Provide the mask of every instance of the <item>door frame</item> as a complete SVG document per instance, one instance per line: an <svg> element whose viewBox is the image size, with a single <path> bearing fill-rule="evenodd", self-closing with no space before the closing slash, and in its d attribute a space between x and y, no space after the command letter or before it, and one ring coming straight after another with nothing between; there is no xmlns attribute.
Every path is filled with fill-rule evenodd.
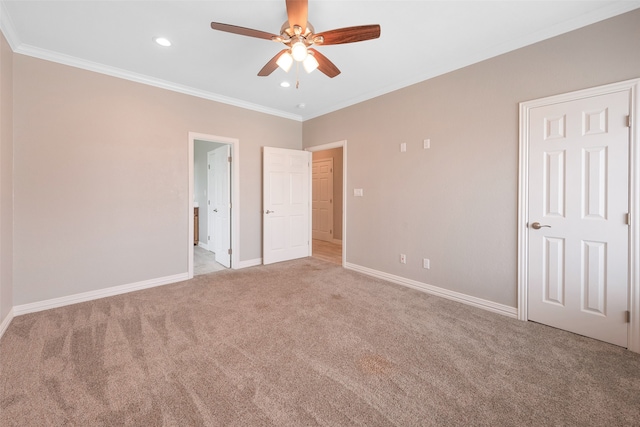
<svg viewBox="0 0 640 427"><path fill-rule="evenodd" d="M220 143L226 144L231 146L231 202L232 206L231 213L231 268L236 269L240 268L239 254L240 250L240 190L240 143L239 139L193 132L188 132L188 205L187 209L188 225L187 241L188 267L188 279L193 278L194 266L194 247L193 243L194 227L193 207L194 191L194 144L195 140Z"/></svg>
<svg viewBox="0 0 640 427"><path fill-rule="evenodd" d="M305 150L310 152L330 150L336 148L342 148L343 161L342 176L343 193L342 198L343 205L342 214L342 267L344 267L346 263L347 253L347 169L348 165L347 158L347 140L336 141L336 142L319 145L305 148ZM309 226L309 235L312 236L312 217ZM309 174L310 172L309 180L312 181L312 171L310 168Z"/></svg>
<svg viewBox="0 0 640 427"><path fill-rule="evenodd" d="M630 321L628 331L628 350L640 353L640 198L638 194L640 190L640 126L636 125L640 119L640 78L620 82L519 103L519 172L518 195L518 253L517 260L518 304L517 311L519 320L528 321L528 235L529 179L529 117L531 109L538 107L623 91L629 91L631 96L630 115L629 182L629 269L628 273Z"/></svg>

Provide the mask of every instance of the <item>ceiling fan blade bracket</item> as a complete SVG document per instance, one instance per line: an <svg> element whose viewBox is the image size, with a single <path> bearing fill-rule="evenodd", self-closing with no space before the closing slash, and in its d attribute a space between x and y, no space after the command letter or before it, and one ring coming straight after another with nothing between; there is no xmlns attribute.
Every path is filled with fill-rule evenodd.
<svg viewBox="0 0 640 427"><path fill-rule="evenodd" d="M294 27L297 26L301 28L301 32L305 32L307 27L308 7L308 0L286 0L286 7L288 20L291 31L295 33Z"/></svg>

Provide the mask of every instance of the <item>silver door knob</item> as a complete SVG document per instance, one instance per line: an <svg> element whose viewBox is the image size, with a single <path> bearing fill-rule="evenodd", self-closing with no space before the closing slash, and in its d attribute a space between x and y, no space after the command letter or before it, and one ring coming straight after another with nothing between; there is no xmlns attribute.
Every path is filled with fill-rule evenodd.
<svg viewBox="0 0 640 427"><path fill-rule="evenodd" d="M531 226L532 228L537 230L542 228L544 227L551 228L551 226L549 225L542 225L538 222L535 222L531 224Z"/></svg>
<svg viewBox="0 0 640 427"><path fill-rule="evenodd" d="M264 213L268 214L271 213L275 213L275 211L268 210Z"/></svg>

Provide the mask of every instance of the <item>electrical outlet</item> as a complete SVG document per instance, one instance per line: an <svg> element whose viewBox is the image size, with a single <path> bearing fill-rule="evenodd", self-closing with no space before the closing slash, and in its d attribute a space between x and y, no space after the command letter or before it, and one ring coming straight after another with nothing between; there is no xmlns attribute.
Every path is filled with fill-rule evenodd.
<svg viewBox="0 0 640 427"><path fill-rule="evenodd" d="M404 254L400 254L400 261L402 264L406 264L406 255Z"/></svg>
<svg viewBox="0 0 640 427"><path fill-rule="evenodd" d="M400 146L400 151L402 152L406 152L406 143L401 143Z"/></svg>
<svg viewBox="0 0 640 427"><path fill-rule="evenodd" d="M363 189L354 189L354 196L358 197L362 197L363 195Z"/></svg>
<svg viewBox="0 0 640 427"><path fill-rule="evenodd" d="M424 258L423 261L423 268L426 269L430 269L430 260L426 258Z"/></svg>
<svg viewBox="0 0 640 427"><path fill-rule="evenodd" d="M425 149L429 149L430 147L430 139L424 139L423 142L423 148Z"/></svg>

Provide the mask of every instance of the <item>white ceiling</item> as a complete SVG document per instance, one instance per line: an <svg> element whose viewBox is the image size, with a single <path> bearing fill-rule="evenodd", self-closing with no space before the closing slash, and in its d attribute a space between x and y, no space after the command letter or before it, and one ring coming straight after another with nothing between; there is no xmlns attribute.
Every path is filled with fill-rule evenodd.
<svg viewBox="0 0 640 427"><path fill-rule="evenodd" d="M332 29L365 24L381 24L381 38L352 44L317 47L320 51L337 65L343 73L332 79L317 71L307 75L301 68L299 89L295 88L296 77L295 66L288 74L279 69L267 77L258 77L256 72L283 47L275 42L216 31L209 28L212 21L252 28L277 34L286 18L285 0L181 1L127 1L119 0L97 1L37 1L2 1L0 20L3 32L16 52L142 82L293 119L306 120L518 48L640 7L640 1L540 1L519 0L501 1L363 1L309 0L309 19L318 33ZM152 39L157 36L167 37L174 45L168 48L157 46ZM285 89L278 84L286 79L292 86Z"/></svg>

